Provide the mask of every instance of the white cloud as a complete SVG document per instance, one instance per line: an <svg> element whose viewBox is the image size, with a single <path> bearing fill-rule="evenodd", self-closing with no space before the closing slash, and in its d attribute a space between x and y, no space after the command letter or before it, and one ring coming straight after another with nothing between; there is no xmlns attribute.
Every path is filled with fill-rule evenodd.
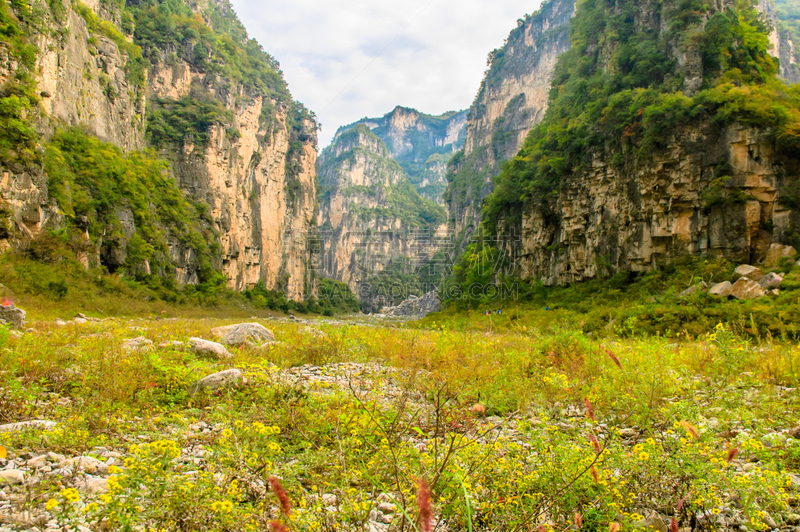
<svg viewBox="0 0 800 532"><path fill-rule="evenodd" d="M338 127L366 116L381 116L398 105L412 107L427 113L435 114L468 107L476 94L485 69L487 53L501 45L519 18L538 9L540 0L396 0L392 1L344 0L232 0L233 6L252 37L256 38L268 52L279 60L293 96L317 114L323 128L320 134L320 148L328 143Z"/></svg>

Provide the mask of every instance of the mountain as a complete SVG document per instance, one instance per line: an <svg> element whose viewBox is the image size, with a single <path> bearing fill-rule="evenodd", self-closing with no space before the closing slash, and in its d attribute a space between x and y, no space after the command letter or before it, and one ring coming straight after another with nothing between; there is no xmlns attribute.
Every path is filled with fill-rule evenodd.
<svg viewBox="0 0 800 532"><path fill-rule="evenodd" d="M797 246L799 230L800 93L778 77L787 71L772 54L782 50L780 31L773 31L769 11L749 3L618 0L612 7L605 0L587 0L579 4L570 25L570 49L558 56L544 119L528 134L520 151L506 163L483 210L483 223L503 252L506 273L527 280L540 280L547 284L567 284L598 276L659 269L687 255L719 257L752 262L761 261L772 244ZM459 273L462 283L468 275L467 266ZM461 262L468 265L476 247Z"/></svg>
<svg viewBox="0 0 800 532"><path fill-rule="evenodd" d="M462 249L480 223L481 216L480 203L492 190L494 177L499 174L502 164L516 154L529 131L543 119L547 106L553 73L558 57L570 47L569 31L571 19L575 9L575 0L552 0L543 4L539 11L520 20L517 27L509 35L504 46L489 54L489 67L476 97L467 114L465 143L463 149L456 153L450 162L446 177L448 184L443 197L448 210L449 225Z"/></svg>
<svg viewBox="0 0 800 532"><path fill-rule="evenodd" d="M346 283L358 294L363 310L376 311L384 306L397 304L411 294L418 295L425 291L425 281L419 270L437 251L435 233L444 228L445 212L441 206L419 194L401 165L391 155L387 144L365 124L359 123L348 130L340 130L332 143L320 155L318 162L320 225L319 231L321 244L320 256L322 275Z"/></svg>
<svg viewBox="0 0 800 532"><path fill-rule="evenodd" d="M315 116L291 97L276 60L251 39L226 0L133 0L128 3L89 1L85 4L55 0L30 3L23 0L0 7L4 28L0 58L0 127L4 134L0 144L2 215L0 247L26 250L45 261L75 256L87 266L101 266L130 275L158 277L168 284L223 283L238 291L262 283L297 300L314 291L306 267L309 257L303 236L314 229L316 140Z"/></svg>
<svg viewBox="0 0 800 532"><path fill-rule="evenodd" d="M394 110L380 118L365 118L339 129L337 134L347 131L359 124L367 126L377 136L384 141L389 155L399 163L418 192L427 198L442 204L442 194L446 187L445 175L448 162L454 152L461 148L465 139L466 111L449 112L436 116L425 114L413 109L397 106Z"/></svg>

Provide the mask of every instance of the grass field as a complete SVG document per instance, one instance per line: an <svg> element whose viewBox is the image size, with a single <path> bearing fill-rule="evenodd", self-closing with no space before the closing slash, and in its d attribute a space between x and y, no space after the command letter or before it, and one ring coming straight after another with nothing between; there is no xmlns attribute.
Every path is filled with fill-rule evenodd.
<svg viewBox="0 0 800 532"><path fill-rule="evenodd" d="M425 510L417 502L420 482L431 486L432 524L437 530L599 530L632 529L757 530L797 527L800 462L799 408L800 348L788 340L734 334L728 324L718 324L699 334L645 335L632 331L589 338L571 319L511 317L461 314L440 314L406 325L362 318L301 322L286 319L258 320L273 331L278 342L267 347L231 348L231 360L208 359L180 346L162 344L197 336L213 340L212 327L254 319L199 318L194 309L182 316L113 319L61 326L42 319L23 335L3 330L0 342L0 423L31 419L55 420L56 426L0 433L0 445L27 478L24 485L2 487L0 510L9 529L88 527L115 530L250 530L425 530ZM247 383L239 388L189 395L190 384L205 375L231 368L243 369ZM109 471L92 471L63 459L90 455L113 463ZM150 351L123 350L123 340L142 335L155 343ZM286 516L269 479L278 479L293 508ZM48 453L56 453L42 469L26 462ZM89 489L89 480L106 479L102 489Z"/></svg>

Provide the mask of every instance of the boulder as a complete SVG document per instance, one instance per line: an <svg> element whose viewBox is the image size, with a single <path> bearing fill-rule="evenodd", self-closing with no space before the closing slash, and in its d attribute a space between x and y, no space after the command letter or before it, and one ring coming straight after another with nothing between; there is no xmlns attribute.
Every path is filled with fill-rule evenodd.
<svg viewBox="0 0 800 532"><path fill-rule="evenodd" d="M230 346L239 346L247 344L261 344L271 342L275 340L273 333L268 329L257 323L242 323L231 328L226 332L222 338L221 343Z"/></svg>
<svg viewBox="0 0 800 532"><path fill-rule="evenodd" d="M794 247L776 243L772 243L767 252L764 262L766 267L771 268L779 266L780 260L785 257L793 257L798 254Z"/></svg>
<svg viewBox="0 0 800 532"><path fill-rule="evenodd" d="M153 342L150 340L142 336L137 337L128 339L123 342L122 347L126 352L148 351L153 349Z"/></svg>
<svg viewBox="0 0 800 532"><path fill-rule="evenodd" d="M210 331L212 336L219 338L223 337L224 335L232 329L238 326L240 324L234 324L230 325L222 326L214 328Z"/></svg>
<svg viewBox="0 0 800 532"><path fill-rule="evenodd" d="M7 304L0 304L0 321L7 323L12 327L21 329L24 328L26 313L25 311L13 305L13 303Z"/></svg>
<svg viewBox="0 0 800 532"><path fill-rule="evenodd" d="M213 391L219 389L228 389L236 387L244 383L244 376L241 370L236 369L227 370L211 374L197 381L189 388L190 396L202 391Z"/></svg>
<svg viewBox="0 0 800 532"><path fill-rule="evenodd" d="M780 275L775 273L770 272L760 278L757 282L763 289L767 290L779 287L784 278Z"/></svg>
<svg viewBox="0 0 800 532"><path fill-rule="evenodd" d="M36 428L44 430L48 430L56 425L57 423L53 421L43 420L30 420L10 424L0 425L0 433L5 432L9 432L20 431L28 429Z"/></svg>
<svg viewBox="0 0 800 532"><path fill-rule="evenodd" d="M222 344L195 337L191 337L188 344L197 355L213 357L219 359L226 359L232 356Z"/></svg>
<svg viewBox="0 0 800 532"><path fill-rule="evenodd" d="M735 283L733 285L731 289L731 294L734 298L742 300L748 300L757 298L765 295L765 292L761 286L755 281L746 277L742 277Z"/></svg>
<svg viewBox="0 0 800 532"><path fill-rule="evenodd" d="M727 297L731 295L732 285L729 281L723 281L725 282L715 284L711 288L708 293L713 296L720 297Z"/></svg>
<svg viewBox="0 0 800 532"><path fill-rule="evenodd" d="M19 485L24 484L25 480L25 476L23 471L15 469L9 469L0 471L0 485L6 484L11 485Z"/></svg>
<svg viewBox="0 0 800 532"><path fill-rule="evenodd" d="M433 290L419 297L412 296L395 307L384 307L381 312L388 316L397 316L422 317L426 315L439 310L438 290Z"/></svg>
<svg viewBox="0 0 800 532"><path fill-rule="evenodd" d="M699 289L697 285L693 285L683 291L679 294L679 297L687 297L694 294L698 292Z"/></svg>
<svg viewBox="0 0 800 532"><path fill-rule="evenodd" d="M751 265L743 264L736 268L734 272L734 280L741 278L747 278L756 281L762 277L763 273L761 269Z"/></svg>

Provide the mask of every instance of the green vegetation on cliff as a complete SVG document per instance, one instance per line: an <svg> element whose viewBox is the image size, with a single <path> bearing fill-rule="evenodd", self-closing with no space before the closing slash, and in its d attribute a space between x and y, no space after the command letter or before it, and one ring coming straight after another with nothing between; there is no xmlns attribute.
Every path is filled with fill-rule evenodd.
<svg viewBox="0 0 800 532"><path fill-rule="evenodd" d="M661 18L669 22L667 30L635 23L641 4L630 0L622 1L612 11L604 0L587 0L579 5L571 29L572 48L558 59L546 119L531 132L519 154L506 164L484 209L487 230L496 232L499 221L518 227L524 207L531 202L546 208L558 192L561 179L588 166L595 154L604 154L614 165L646 156L661 147L675 127L709 120L722 124L738 122L773 129L778 146L794 151L800 129L800 92L781 83L776 77L777 63L769 54L768 25L751 3L743 0L720 12L697 0L654 4L647 9L659 10ZM676 59L681 50L691 47L698 50L703 62L696 94L680 92L688 82ZM707 17L704 27L698 26Z"/></svg>

